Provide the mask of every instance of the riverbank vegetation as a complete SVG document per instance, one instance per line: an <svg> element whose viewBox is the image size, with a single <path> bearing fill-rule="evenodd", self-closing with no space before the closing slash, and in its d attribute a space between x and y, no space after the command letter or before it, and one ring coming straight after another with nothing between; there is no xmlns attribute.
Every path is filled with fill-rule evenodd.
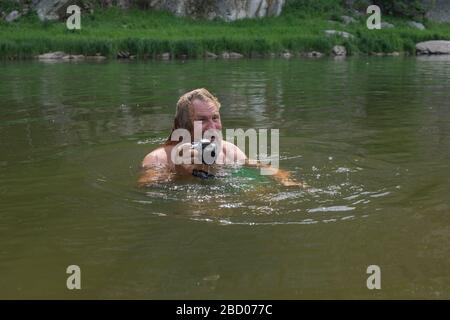
<svg viewBox="0 0 450 320"><path fill-rule="evenodd" d="M248 57L254 57L288 52L294 55L314 51L330 55L334 45L344 45L348 54L373 54L399 52L414 54L416 42L431 40L450 40L450 24L439 24L424 20L420 21L425 25L426 30L420 30L410 26L411 19L418 16L414 9L410 15L399 17L397 8L390 8L392 15L383 15L382 20L396 27L377 30L367 30L366 21L369 15L344 7L339 0L299 0L288 3L280 16L224 22L219 20L209 21L196 19L177 17L169 13L135 9L123 10L116 8L97 8L91 13L83 13L81 17L81 30L67 30L65 21L49 22L41 22L33 11L12 22L0 21L0 57L10 59L30 58L46 52L63 51L70 54L91 55L98 55L115 58L119 52L126 52L137 58L156 58L168 52L171 57L194 58L202 57L208 52L219 54L223 52L236 52ZM335 30L349 32L354 37L346 38L339 35L330 36L325 34L325 30ZM355 20L349 23L342 19L343 14Z"/></svg>

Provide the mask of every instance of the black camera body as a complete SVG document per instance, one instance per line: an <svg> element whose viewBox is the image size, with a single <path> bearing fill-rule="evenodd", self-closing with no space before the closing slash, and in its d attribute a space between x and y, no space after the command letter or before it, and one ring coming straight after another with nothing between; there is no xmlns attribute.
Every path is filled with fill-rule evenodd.
<svg viewBox="0 0 450 320"><path fill-rule="evenodd" d="M204 164L211 165L215 163L218 153L217 149L217 145L215 142L208 139L203 139L198 142L196 142L192 143L192 148L198 150L199 154L200 152L202 156L202 163Z"/></svg>

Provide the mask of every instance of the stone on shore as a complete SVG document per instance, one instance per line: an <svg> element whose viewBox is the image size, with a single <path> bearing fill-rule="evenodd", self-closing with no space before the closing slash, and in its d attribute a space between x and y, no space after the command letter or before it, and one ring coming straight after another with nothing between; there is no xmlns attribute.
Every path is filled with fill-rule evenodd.
<svg viewBox="0 0 450 320"><path fill-rule="evenodd" d="M244 57L244 55L239 53L234 52L230 52L229 54L229 58L234 59L239 59Z"/></svg>
<svg viewBox="0 0 450 320"><path fill-rule="evenodd" d="M120 59L129 59L130 57L130 53L126 51L119 51L117 54L117 58Z"/></svg>
<svg viewBox="0 0 450 320"><path fill-rule="evenodd" d="M166 60L170 60L171 56L169 52L164 52L166 53L159 54L155 57L157 57L157 59Z"/></svg>
<svg viewBox="0 0 450 320"><path fill-rule="evenodd" d="M55 51L57 52L51 52L43 54L36 56L39 60L46 60L48 61L53 60L51 61L56 60L73 61L82 60L86 58L84 55L76 55L68 54L64 52L60 51Z"/></svg>
<svg viewBox="0 0 450 320"><path fill-rule="evenodd" d="M81 4L77 1L67 0L41 0L35 2L38 2L33 6L38 16L41 21L55 21L61 19L67 15L66 11L68 6L72 4Z"/></svg>
<svg viewBox="0 0 450 320"><path fill-rule="evenodd" d="M277 16L280 14L285 3L285 0L217 0L197 1L175 0L153 0L148 2L151 9L167 10L178 16L187 16L197 18L202 18L211 19L218 18L223 19L226 21L232 21L245 18L257 18L269 16ZM125 2L130 0L120 0Z"/></svg>
<svg viewBox="0 0 450 320"><path fill-rule="evenodd" d="M450 41L440 40L431 40L433 41L429 41L421 42L416 44L416 50L417 54L450 54Z"/></svg>
<svg viewBox="0 0 450 320"><path fill-rule="evenodd" d="M156 10L161 10L168 11L178 16L187 16L195 18L202 18L209 19L220 18L229 21L246 18L256 18L270 16L276 16L280 14L286 0L209 0L205 1L185 0L148 0L142 1L149 9ZM131 0L115 0L115 5L122 9L130 9L139 1ZM112 0L103 0L107 7L113 6Z"/></svg>
<svg viewBox="0 0 450 320"><path fill-rule="evenodd" d="M332 50L333 55L338 56L346 56L347 54L346 48L343 46L339 45L335 45Z"/></svg>
<svg viewBox="0 0 450 320"><path fill-rule="evenodd" d="M371 52L370 55L375 56L400 56L400 53L395 51L393 52Z"/></svg>
<svg viewBox="0 0 450 320"><path fill-rule="evenodd" d="M219 56L211 52L207 51L206 51L204 56L206 57L204 58L213 59L217 59L218 57Z"/></svg>
<svg viewBox="0 0 450 320"><path fill-rule="evenodd" d="M394 28L396 27L392 24L387 22L381 22L381 29L389 29Z"/></svg>
<svg viewBox="0 0 450 320"><path fill-rule="evenodd" d="M21 16L17 10L15 10L11 12L4 18L6 22L10 23L16 20Z"/></svg>
<svg viewBox="0 0 450 320"><path fill-rule="evenodd" d="M83 55L66 55L61 58L64 60L82 60L86 57Z"/></svg>
<svg viewBox="0 0 450 320"><path fill-rule="evenodd" d="M290 59L292 57L292 53L289 52L289 51L285 51L281 53L280 56L285 59Z"/></svg>
<svg viewBox="0 0 450 320"><path fill-rule="evenodd" d="M347 25L350 24L355 23L356 21L353 17L347 16L346 17L345 15L340 17L342 22Z"/></svg>
<svg viewBox="0 0 450 320"><path fill-rule="evenodd" d="M85 59L88 60L93 60L98 61L105 60L106 58L105 56L97 55L93 56L86 56Z"/></svg>
<svg viewBox="0 0 450 320"><path fill-rule="evenodd" d="M310 51L312 52L307 52L302 54L302 56L310 58L319 58L323 56L324 54L320 52L314 51Z"/></svg>
<svg viewBox="0 0 450 320"><path fill-rule="evenodd" d="M409 26L416 29L420 30L424 30L426 29L424 25L421 23L413 21L409 21L408 23L408 27Z"/></svg>
<svg viewBox="0 0 450 320"><path fill-rule="evenodd" d="M245 57L242 54L234 52L222 52L220 56L223 59L237 59Z"/></svg>
<svg viewBox="0 0 450 320"><path fill-rule="evenodd" d="M330 30L326 30L324 31L327 36L338 36L342 37L346 39L351 39L355 37L353 35L349 33L344 31Z"/></svg>
<svg viewBox="0 0 450 320"><path fill-rule="evenodd" d="M58 52L51 52L39 55L36 57L40 60L50 60L63 59L63 57L67 56L67 54L61 51L56 51Z"/></svg>
<svg viewBox="0 0 450 320"><path fill-rule="evenodd" d="M450 1L446 0L421 0L427 9L427 11L425 17L431 21L442 23L449 23L450 21Z"/></svg>

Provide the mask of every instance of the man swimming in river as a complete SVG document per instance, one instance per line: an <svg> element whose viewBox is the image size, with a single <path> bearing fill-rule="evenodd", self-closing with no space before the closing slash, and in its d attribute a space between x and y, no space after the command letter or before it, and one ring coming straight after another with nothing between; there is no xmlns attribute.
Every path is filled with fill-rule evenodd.
<svg viewBox="0 0 450 320"><path fill-rule="evenodd" d="M249 160L243 151L232 143L221 139L220 131L222 126L219 110L221 106L217 98L211 94L208 90L201 88L189 92L181 96L178 101L171 135L164 144L146 155L142 163L143 172L139 179L139 185L143 186L159 182L171 180L174 175L182 176L193 175L205 178L214 176L214 172L217 166L229 164L243 164L253 166L263 166L277 181L286 186L302 186L302 184L291 178L289 173L283 170ZM197 125L201 125L201 134L211 133L211 141L216 142L219 147L214 157L214 164L208 164L198 160L202 149L192 148L192 143L197 140L195 129ZM188 132L189 142L180 143L177 133L181 130Z"/></svg>

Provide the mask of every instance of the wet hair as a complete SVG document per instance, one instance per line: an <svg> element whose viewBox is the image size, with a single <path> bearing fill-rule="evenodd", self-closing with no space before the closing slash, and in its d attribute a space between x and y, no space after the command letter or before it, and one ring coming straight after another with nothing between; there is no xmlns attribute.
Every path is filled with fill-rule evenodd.
<svg viewBox="0 0 450 320"><path fill-rule="evenodd" d="M192 105L193 101L197 99L201 101L212 101L219 110L221 106L220 103L216 97L204 88L199 88L186 93L180 97L177 103L175 116L171 133L167 139L165 145L175 144L179 143L176 141L171 141L171 136L174 130L182 128L187 130L193 133L193 110Z"/></svg>

